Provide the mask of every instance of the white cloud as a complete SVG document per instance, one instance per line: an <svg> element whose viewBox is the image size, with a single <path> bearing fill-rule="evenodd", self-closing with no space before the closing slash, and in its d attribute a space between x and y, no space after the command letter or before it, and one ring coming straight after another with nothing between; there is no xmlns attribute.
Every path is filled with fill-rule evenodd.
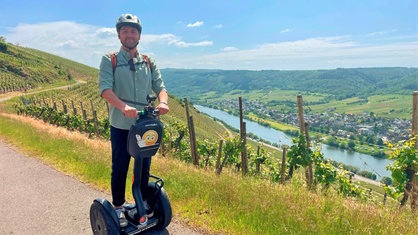
<svg viewBox="0 0 418 235"><path fill-rule="evenodd" d="M392 29L390 30L383 31L373 32L366 35L368 36L380 36L391 33L398 31L396 29Z"/></svg>
<svg viewBox="0 0 418 235"><path fill-rule="evenodd" d="M190 23L186 26L189 27L199 27L203 25L205 23L201 21L197 21L194 23Z"/></svg>
<svg viewBox="0 0 418 235"><path fill-rule="evenodd" d="M255 48L246 50L224 50L220 53L195 57L192 59L183 58L185 61L178 63L190 65L195 64L201 68L242 69L256 70L267 69L287 69L295 70L318 69L328 69L340 67L376 67L395 66L418 67L418 40L407 42L382 45L363 45L352 40L350 36L335 37L311 38L302 40L283 42L263 44Z"/></svg>
<svg viewBox="0 0 418 235"><path fill-rule="evenodd" d="M238 50L238 48L230 46L228 47L226 47L222 48L222 51L234 51Z"/></svg>
<svg viewBox="0 0 418 235"><path fill-rule="evenodd" d="M5 36L8 42L14 43L23 46L34 48L68 58L94 67L98 67L100 59L104 54L113 51L118 50L120 45L115 28L106 28L66 21L60 21L54 22L34 24L20 24L9 30L9 34ZM152 48L151 44L157 44L172 45L180 48L193 47L213 46L213 41L185 42L180 38L173 34L164 34L158 35L148 34L144 34L141 38L140 48ZM147 53L152 54L149 50Z"/></svg>
<svg viewBox="0 0 418 235"><path fill-rule="evenodd" d="M212 46L213 44L213 42L211 41L204 41L192 43L188 43L183 41L177 40L176 39L171 41L167 44L172 45L174 45L178 47L197 47L208 46Z"/></svg>
<svg viewBox="0 0 418 235"><path fill-rule="evenodd" d="M215 25L215 28L219 29L224 27L223 26L222 24L217 24L219 25Z"/></svg>
<svg viewBox="0 0 418 235"><path fill-rule="evenodd" d="M194 42L192 43L181 40L181 38L173 34L163 34L159 35L144 35L141 41L142 44L161 43L169 45L174 45L174 46L183 48L188 47L195 47L210 46L214 45L212 41L208 41Z"/></svg>
<svg viewBox="0 0 418 235"><path fill-rule="evenodd" d="M287 33L293 31L290 29L284 29L279 32L281 33Z"/></svg>
<svg viewBox="0 0 418 235"><path fill-rule="evenodd" d="M159 67L194 68L239 69L248 69L252 70L265 69L326 69L340 67L370 67L395 66L418 67L418 35L399 35L395 37L381 37L382 34L374 33L376 38L372 38L367 35L363 38L365 42L359 41L360 36L354 37L350 35L331 37L319 37L290 41L266 43L244 50L229 46L219 49L217 53L210 51L215 42L207 40L196 42L188 42L175 34L145 34L141 36L140 50L148 54L157 54ZM9 42L41 50L65 57L97 68L101 57L105 53L119 49L120 43L114 28L106 28L66 21L35 24L19 24L15 28L11 28L5 38ZM203 49L187 50L187 48L199 47Z"/></svg>
<svg viewBox="0 0 418 235"><path fill-rule="evenodd" d="M103 54L119 48L119 43L115 29L111 28L100 28L95 26L66 21L60 21L56 22L52 22L35 24L19 24L14 28L10 29L9 33L6 37L7 41L21 45L34 48L61 56L87 64L92 66L97 67L101 56Z"/></svg>

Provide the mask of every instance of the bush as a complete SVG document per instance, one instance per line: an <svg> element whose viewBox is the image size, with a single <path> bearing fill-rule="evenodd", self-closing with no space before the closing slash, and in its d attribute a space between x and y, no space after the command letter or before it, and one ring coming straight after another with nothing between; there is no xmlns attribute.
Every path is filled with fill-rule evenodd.
<svg viewBox="0 0 418 235"><path fill-rule="evenodd" d="M4 42L0 40L0 52L7 52L7 43Z"/></svg>

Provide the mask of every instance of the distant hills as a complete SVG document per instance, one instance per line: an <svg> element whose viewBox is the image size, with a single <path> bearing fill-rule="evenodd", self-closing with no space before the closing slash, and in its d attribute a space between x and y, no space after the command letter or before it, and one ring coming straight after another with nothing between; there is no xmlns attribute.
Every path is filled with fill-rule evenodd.
<svg viewBox="0 0 418 235"><path fill-rule="evenodd" d="M221 95L236 90L247 92L253 90L265 90L277 88L283 90L293 90L307 92L319 93L332 95L334 99L339 100L354 97L366 98L373 95L389 94L393 93L400 94L412 94L412 92L418 90L418 68L390 67L384 67L380 68L341 68L329 70L303 70L295 71L273 70L252 71L242 70L208 70L186 69L161 69L167 86L171 92L180 97L191 97L197 101L201 95L209 92Z"/></svg>
<svg viewBox="0 0 418 235"><path fill-rule="evenodd" d="M187 97L197 101L205 94L212 97L219 96L236 91L247 93L258 90L270 90L277 89L325 94L336 101L353 97L366 98L374 95L391 94L409 95L414 91L418 90L418 68L407 68L403 67L389 68L343 68L328 70L298 70L294 71L278 70L264 70L260 71L238 70L176 69L161 69L165 81L170 93L180 98ZM98 71L94 68L44 52L7 43L0 36L0 92L5 92L29 86L33 88L45 83L54 83L58 81L69 81L76 79L96 80Z"/></svg>

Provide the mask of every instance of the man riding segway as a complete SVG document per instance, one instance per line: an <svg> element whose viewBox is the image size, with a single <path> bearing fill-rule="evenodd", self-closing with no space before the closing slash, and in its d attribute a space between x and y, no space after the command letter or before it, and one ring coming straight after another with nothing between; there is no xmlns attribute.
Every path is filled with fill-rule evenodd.
<svg viewBox="0 0 418 235"><path fill-rule="evenodd" d="M163 115L169 112L168 102L168 95L159 70L154 60L146 55L140 54L137 48L142 31L142 25L137 16L130 14L123 14L117 19L116 28L121 45L119 52L108 54L102 57L99 73L99 88L101 96L109 103L110 137L112 152L112 169L111 180L112 202L114 211L119 222L118 227L123 228L129 225L129 220L126 216L132 206L126 203L125 195L126 187L126 178L132 153L128 152L127 148L129 141L128 137L131 127L137 126L138 110L142 110L144 106L154 110L154 100L147 95L154 93L158 95L159 103L155 110L158 110L158 115ZM134 166L140 168L135 170L134 175L139 182L134 181L134 185L141 189L133 191L134 195L139 192L139 197L144 196L149 188L148 182L150 175L151 154L144 154L147 156L133 156L136 163L139 158L141 163ZM139 216L138 220L138 225L146 225L149 219L155 215L149 202L145 200L136 201L137 212ZM155 183L155 187L163 187L159 183ZM170 208L170 221L171 219L171 206ZM103 201L102 205L107 204Z"/></svg>

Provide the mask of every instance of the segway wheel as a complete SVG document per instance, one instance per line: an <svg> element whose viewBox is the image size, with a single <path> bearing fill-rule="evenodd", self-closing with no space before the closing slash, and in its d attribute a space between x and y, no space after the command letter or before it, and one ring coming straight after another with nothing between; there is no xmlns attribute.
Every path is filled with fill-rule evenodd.
<svg viewBox="0 0 418 235"><path fill-rule="evenodd" d="M168 196L166 192L162 187L161 190L155 196L154 200L150 197L149 200L153 200L156 203L154 204L156 216L159 220L157 226L156 224L156 228L162 230L166 228L170 223L172 218L172 209ZM150 182L148 186L148 191L151 192L155 192L155 184L154 182Z"/></svg>
<svg viewBox="0 0 418 235"><path fill-rule="evenodd" d="M94 235L111 235L120 234L120 232L118 226L116 225L114 220L109 213L102 204L97 201L94 201L90 208L90 221L93 232Z"/></svg>

